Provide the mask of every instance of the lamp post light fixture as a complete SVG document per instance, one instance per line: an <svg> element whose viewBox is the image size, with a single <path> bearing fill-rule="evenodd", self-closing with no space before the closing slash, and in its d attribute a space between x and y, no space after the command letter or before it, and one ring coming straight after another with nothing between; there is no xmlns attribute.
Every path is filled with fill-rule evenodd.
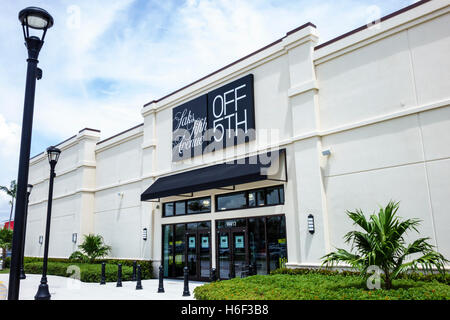
<svg viewBox="0 0 450 320"><path fill-rule="evenodd" d="M26 275L24 269L24 261L25 243L26 233L27 221L28 211L29 197L31 193L33 186L34 185L28 184L27 187L27 200L25 214L24 219L23 234L23 238L21 257L22 258L20 272L20 278L21 280L26 279Z"/></svg>
<svg viewBox="0 0 450 320"><path fill-rule="evenodd" d="M20 154L19 159L16 200L15 219L15 223L13 235L11 260L8 290L8 300L18 300L19 298L21 257L24 227L24 220L26 208L27 190L31 141L36 79L42 78L42 71L37 67L39 51L42 47L47 30L53 26L54 20L48 12L42 9L35 7L29 7L20 11L18 18L21 23L25 40L25 45L28 51L28 59L23 116L22 124ZM42 37L30 36L30 29L42 31Z"/></svg>
<svg viewBox="0 0 450 320"><path fill-rule="evenodd" d="M47 281L47 268L48 260L49 240L50 232L51 212L52 206L53 188L55 173L55 167L58 161L61 151L57 148L52 146L47 149L48 160L50 165L50 170L49 189L47 210L46 231L45 235L44 256L43 261L42 276L38 291L35 296L35 300L50 300L51 296L49 292Z"/></svg>

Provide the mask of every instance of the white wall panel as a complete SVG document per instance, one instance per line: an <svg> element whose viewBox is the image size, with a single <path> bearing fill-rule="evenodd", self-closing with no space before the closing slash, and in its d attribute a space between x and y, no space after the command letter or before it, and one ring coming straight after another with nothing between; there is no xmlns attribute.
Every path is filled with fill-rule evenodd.
<svg viewBox="0 0 450 320"><path fill-rule="evenodd" d="M112 250L110 254L111 257L122 258L133 258L140 257L141 252L140 251L142 233L141 226L141 214L140 207L133 207L116 210L113 210L95 213L94 221L95 229L95 233L103 236L106 244L111 246Z"/></svg>
<svg viewBox="0 0 450 320"><path fill-rule="evenodd" d="M420 132L418 125L417 115L413 115L396 119L326 136L322 138L323 149L331 148L332 154L327 159L326 165L324 167L324 174L328 176L386 167L395 166L424 160L421 142Z"/></svg>
<svg viewBox="0 0 450 320"><path fill-rule="evenodd" d="M109 186L109 185L127 181L128 180L139 178L141 174L142 148L141 150L142 142L142 137L136 137L136 138L98 152L96 158L97 165L96 174L96 183L97 187Z"/></svg>
<svg viewBox="0 0 450 320"><path fill-rule="evenodd" d="M434 161L427 163L427 167L429 180L429 184L432 203L434 222L436 230L436 238L439 251L448 259L450 256L450 203L449 199L450 191L450 159Z"/></svg>
<svg viewBox="0 0 450 320"><path fill-rule="evenodd" d="M291 112L289 108L288 101L287 92L290 87L288 63L286 54L261 66L251 71L254 75L255 119L255 127L258 135L258 130L276 129L279 130L279 139L284 140L290 137L292 133L292 129Z"/></svg>
<svg viewBox="0 0 450 320"><path fill-rule="evenodd" d="M320 88L319 93L321 124L321 129L328 129L405 109L416 104L411 70L410 57L406 32L402 32L356 50L317 66L316 71Z"/></svg>
<svg viewBox="0 0 450 320"><path fill-rule="evenodd" d="M410 43L418 101L419 105L430 103L449 98L450 86L450 61L449 57L450 47L450 13L433 20L415 27L408 30L409 41Z"/></svg>
<svg viewBox="0 0 450 320"><path fill-rule="evenodd" d="M447 107L421 113L419 114L421 126L425 155L426 160L430 160L450 157L450 107Z"/></svg>
<svg viewBox="0 0 450 320"><path fill-rule="evenodd" d="M56 216L52 217L50 232L49 256L54 257L68 258L73 251L78 250L76 246L72 241L72 233L75 233L74 228L76 225L76 219L75 214L68 214L66 215Z"/></svg>
<svg viewBox="0 0 450 320"><path fill-rule="evenodd" d="M114 188L110 188L96 192L95 195L95 212L98 212L110 210L117 210L121 208L125 208L133 206L141 206L140 196L142 192L141 186L141 182L137 182L119 186Z"/></svg>
<svg viewBox="0 0 450 320"><path fill-rule="evenodd" d="M420 234L412 233L407 237L407 241L420 237L432 237L434 243L434 235L431 217L431 209L424 164L410 165L332 177L326 179L326 185L328 205L328 212L331 228L331 246L336 247L349 247L344 245L343 237L347 232L356 229L346 214L346 210L362 209L367 216L378 212L380 206L385 207L390 200L400 201L399 216L403 218L418 218L423 220L419 228Z"/></svg>

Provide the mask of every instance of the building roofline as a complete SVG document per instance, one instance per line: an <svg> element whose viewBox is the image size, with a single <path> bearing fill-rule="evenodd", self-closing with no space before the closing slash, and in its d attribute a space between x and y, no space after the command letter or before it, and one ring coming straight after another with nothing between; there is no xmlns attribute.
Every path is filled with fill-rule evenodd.
<svg viewBox="0 0 450 320"><path fill-rule="evenodd" d="M366 24L343 34L323 43L318 45L314 48L314 50L318 50L322 48L340 40L356 33L364 30L369 28L368 24ZM380 22L382 22L394 17L407 11L431 1L432 0L422 0L400 9L387 15L380 18Z"/></svg>
<svg viewBox="0 0 450 320"><path fill-rule="evenodd" d="M55 145L54 146L56 147L63 144L64 143L68 141L77 137L77 135L74 135L62 141ZM86 130L97 132L101 132L101 131L97 129L87 128L83 128L85 129L81 129L78 133L80 133ZM30 158L29 160L31 160L45 153L45 151L43 151Z"/></svg>
<svg viewBox="0 0 450 320"><path fill-rule="evenodd" d="M83 128L85 129L82 129L78 132L81 133L83 131L87 130L91 131L98 132L100 133L101 131L97 129L87 128Z"/></svg>
<svg viewBox="0 0 450 320"><path fill-rule="evenodd" d="M112 139L128 132L141 126L143 126L144 123L142 123L135 126L123 131L112 136L100 141L96 143L98 145L103 143Z"/></svg>

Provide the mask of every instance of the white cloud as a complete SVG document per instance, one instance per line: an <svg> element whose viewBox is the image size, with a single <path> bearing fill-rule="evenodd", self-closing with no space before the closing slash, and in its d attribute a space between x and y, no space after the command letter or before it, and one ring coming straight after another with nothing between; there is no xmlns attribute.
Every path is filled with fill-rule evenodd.
<svg viewBox="0 0 450 320"><path fill-rule="evenodd" d="M9 187L10 185L11 177L17 175L16 167L20 146L20 140L21 130L20 126L15 123L6 121L4 116L0 113L0 184ZM10 210L10 205L9 203L11 199L6 193L0 191L0 226L1 228L1 223L9 218Z"/></svg>
<svg viewBox="0 0 450 320"><path fill-rule="evenodd" d="M4 221L9 220L10 210L11 209L10 204L11 198L4 193L5 192L0 192L0 228L3 227L3 222L6 222Z"/></svg>
<svg viewBox="0 0 450 320"><path fill-rule="evenodd" d="M7 122L3 115L0 113L0 156L5 157L12 157L15 159L19 151L20 143L20 134L21 136L20 126L15 123Z"/></svg>

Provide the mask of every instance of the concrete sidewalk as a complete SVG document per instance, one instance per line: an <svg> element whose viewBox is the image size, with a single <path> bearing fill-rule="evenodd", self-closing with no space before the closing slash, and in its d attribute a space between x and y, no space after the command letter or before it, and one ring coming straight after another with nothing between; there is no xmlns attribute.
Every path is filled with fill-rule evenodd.
<svg viewBox="0 0 450 320"><path fill-rule="evenodd" d="M47 279L52 300L194 300L193 293L194 288L203 284L203 282L189 282L189 288L191 295L186 297L182 296L184 285L183 280L164 279L164 285L165 293L157 293L158 285L158 279L142 280L143 290L135 290L136 282L126 281L122 282L123 287L116 288L116 283L109 282L104 285L96 283L85 283L74 279L63 277L49 275ZM33 300L40 283L41 275L29 274L25 280L21 280L20 293L20 300ZM8 288L9 274L0 274L0 289L5 288L0 291L0 301L6 294L6 288Z"/></svg>

